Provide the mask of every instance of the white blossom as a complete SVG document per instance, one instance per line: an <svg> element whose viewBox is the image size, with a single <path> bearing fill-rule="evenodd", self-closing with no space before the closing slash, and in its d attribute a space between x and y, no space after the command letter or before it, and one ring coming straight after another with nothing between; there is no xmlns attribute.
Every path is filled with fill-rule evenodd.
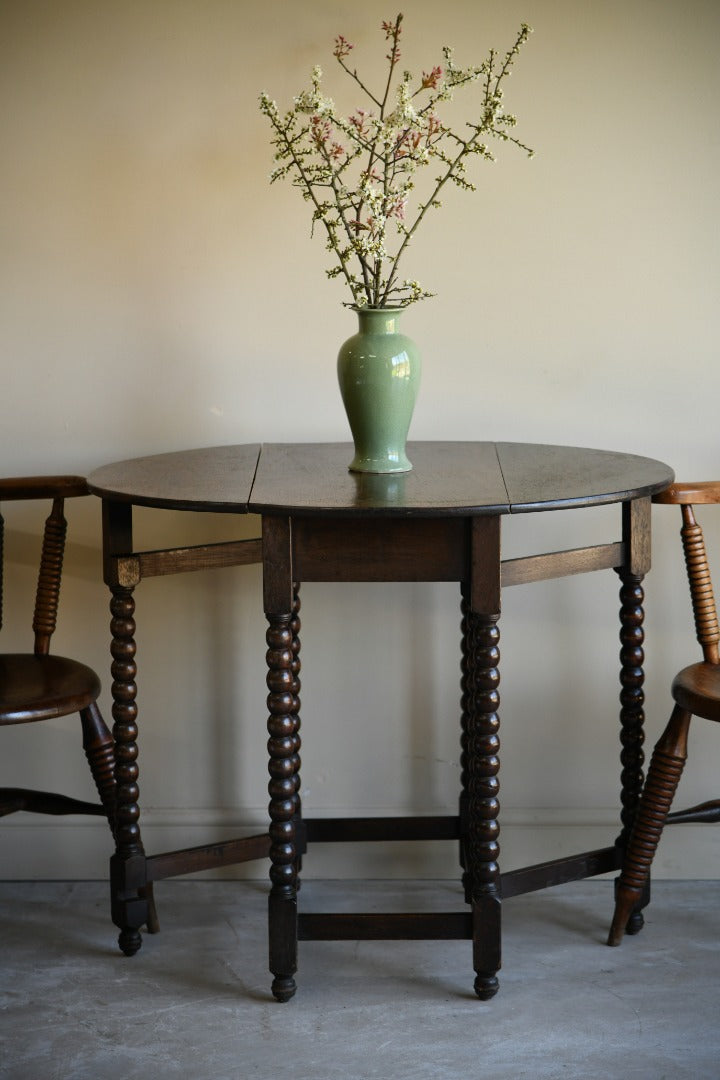
<svg viewBox="0 0 720 1080"><path fill-rule="evenodd" d="M323 224L327 248L335 258L327 276L345 278L355 306L403 306L432 295L416 280L398 278L398 265L428 209L440 207L439 193L447 181L468 192L476 189L467 176L467 162L473 155L491 161L490 140L508 141L531 155L532 151L509 132L517 125L515 116L503 111L503 83L531 30L523 23L512 47L501 60L493 49L479 67L458 68L451 49L443 48L444 67L437 65L417 80L407 70L397 79L402 14L392 23L383 23L383 33L390 45L387 57L390 68L382 92L372 92L346 60L353 47L342 35L336 38L334 57L362 92L367 103L347 117L337 111L333 100L321 91L323 72L318 64L311 70L310 85L294 98L292 108L282 117L276 102L264 92L260 95L260 109L272 124L276 166L269 175L271 183L287 177L313 207L312 222ZM441 122L437 111L456 91L480 82L480 100L474 115L458 133ZM409 218L409 194L422 179L425 190Z"/></svg>

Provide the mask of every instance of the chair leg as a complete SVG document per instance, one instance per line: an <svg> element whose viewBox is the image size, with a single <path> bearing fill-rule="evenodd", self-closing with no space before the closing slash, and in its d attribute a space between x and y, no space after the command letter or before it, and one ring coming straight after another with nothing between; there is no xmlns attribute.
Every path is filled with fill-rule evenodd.
<svg viewBox="0 0 720 1080"><path fill-rule="evenodd" d="M614 914L607 944L614 946L619 945L635 906L639 903L661 835L687 756L687 739L691 714L676 705L668 724L653 752L647 777L624 856L622 869L618 884Z"/></svg>
<svg viewBox="0 0 720 1080"><path fill-rule="evenodd" d="M83 739L83 746L97 790L111 828L114 829L115 790L114 769L114 753L113 740L97 705L94 703L80 711Z"/></svg>
<svg viewBox="0 0 720 1080"><path fill-rule="evenodd" d="M105 723L97 704L93 703L80 713L83 736L83 746L91 771L96 786L111 829L114 834L115 820L114 744L112 736ZM148 901L147 927L149 933L157 933L160 929L154 899L152 882L140 889L140 895Z"/></svg>

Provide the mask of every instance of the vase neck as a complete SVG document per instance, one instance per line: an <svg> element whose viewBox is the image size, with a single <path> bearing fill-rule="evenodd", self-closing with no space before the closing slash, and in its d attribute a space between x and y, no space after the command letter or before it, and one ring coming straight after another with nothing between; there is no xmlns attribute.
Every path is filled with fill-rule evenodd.
<svg viewBox="0 0 720 1080"><path fill-rule="evenodd" d="M393 334L398 332L399 319L404 309L400 308L356 308L359 321L359 327L361 332Z"/></svg>

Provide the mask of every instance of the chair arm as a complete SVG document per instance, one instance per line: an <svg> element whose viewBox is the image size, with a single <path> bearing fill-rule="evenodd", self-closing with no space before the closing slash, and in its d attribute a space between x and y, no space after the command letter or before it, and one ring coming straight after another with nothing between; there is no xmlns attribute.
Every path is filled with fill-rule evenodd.
<svg viewBox="0 0 720 1080"><path fill-rule="evenodd" d="M685 505L692 504L720 504L720 481L702 481L694 483L673 483L666 489L653 496L653 502L663 504Z"/></svg>
<svg viewBox="0 0 720 1080"><path fill-rule="evenodd" d="M8 478L0 478L0 501L57 498L67 498L87 495L89 491L85 478L71 475L65 476L43 476Z"/></svg>

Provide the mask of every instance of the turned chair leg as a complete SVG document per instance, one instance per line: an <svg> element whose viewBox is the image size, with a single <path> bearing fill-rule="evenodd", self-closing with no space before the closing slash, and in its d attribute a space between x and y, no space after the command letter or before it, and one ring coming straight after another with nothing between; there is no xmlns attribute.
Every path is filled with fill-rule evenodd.
<svg viewBox="0 0 720 1080"><path fill-rule="evenodd" d="M113 739L96 704L93 703L80 712L83 738L83 748L102 804L112 830L114 823L115 790L114 771L114 758Z"/></svg>
<svg viewBox="0 0 720 1080"><path fill-rule="evenodd" d="M613 947L620 944L634 909L641 900L650 869L660 838L687 757L687 739L691 714L676 705L668 724L653 752L647 777L624 856L621 874L618 883L614 915L607 943Z"/></svg>
<svg viewBox="0 0 720 1080"><path fill-rule="evenodd" d="M148 911L146 923L146 928L149 933L154 934L159 932L160 927L155 904L153 888L153 884L149 883L138 890L140 897L147 900L148 906Z"/></svg>
<svg viewBox="0 0 720 1080"><path fill-rule="evenodd" d="M114 745L112 736L104 721L97 704L93 703L80 712L84 749L99 796L111 829L114 835L115 797L114 762ZM153 887L151 883L139 890L140 895L148 901L147 931L156 934L160 929L154 900Z"/></svg>

